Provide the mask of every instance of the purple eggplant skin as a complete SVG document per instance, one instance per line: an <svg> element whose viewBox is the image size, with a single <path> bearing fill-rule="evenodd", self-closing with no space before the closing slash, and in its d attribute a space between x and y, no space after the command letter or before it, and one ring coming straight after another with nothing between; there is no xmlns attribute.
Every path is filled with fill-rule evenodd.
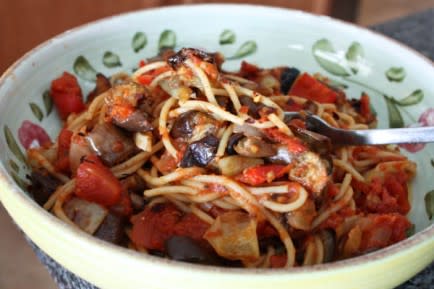
<svg viewBox="0 0 434 289"><path fill-rule="evenodd" d="M133 132L143 132L152 131L154 128L152 124L152 121L148 114L144 112L138 110L133 111L128 117L122 119L114 117L113 116L112 123L115 125L128 131Z"/></svg>
<svg viewBox="0 0 434 289"><path fill-rule="evenodd" d="M132 139L124 134L122 130L108 123L101 124L96 124L86 137L86 139L92 151L100 157L104 163L106 165L110 167L127 159L136 151L136 147Z"/></svg>
<svg viewBox="0 0 434 289"><path fill-rule="evenodd" d="M215 253L211 252L198 242L188 237L184 236L173 236L166 241L165 246L166 251L168 256L173 260L206 265L217 265L220 263L218 258Z"/></svg>
<svg viewBox="0 0 434 289"><path fill-rule="evenodd" d="M280 77L280 89L282 93L286 95L289 91L293 84L297 78L299 76L300 72L298 69L294 68L290 68L288 67L283 70Z"/></svg>
<svg viewBox="0 0 434 289"><path fill-rule="evenodd" d="M219 144L219 139L213 135L209 135L197 141L192 143L188 146L184 155L181 161L180 166L185 168L188 167L198 166L199 167L206 167L210 161L214 158Z"/></svg>
<svg viewBox="0 0 434 289"><path fill-rule="evenodd" d="M211 134L217 131L217 121L208 114L203 112L197 111L189 111L182 114L176 119L170 132L171 136L176 139L181 139L188 140L194 137L195 135L200 134L202 129L207 129L206 134Z"/></svg>
<svg viewBox="0 0 434 289"><path fill-rule="evenodd" d="M94 236L102 240L115 244L120 245L124 243L127 239L124 228L126 224L126 219L111 212L106 216L106 217L97 230L94 234Z"/></svg>
<svg viewBox="0 0 434 289"><path fill-rule="evenodd" d="M29 177L31 184L28 188L28 190L32 195L35 201L40 205L44 205L49 198L54 192L58 186L62 185L61 181L46 172L38 171L32 171Z"/></svg>

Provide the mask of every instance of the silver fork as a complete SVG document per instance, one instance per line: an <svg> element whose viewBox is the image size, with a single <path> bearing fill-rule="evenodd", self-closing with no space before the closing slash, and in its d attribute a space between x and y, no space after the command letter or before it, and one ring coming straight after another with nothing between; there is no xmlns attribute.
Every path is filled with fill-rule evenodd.
<svg viewBox="0 0 434 289"><path fill-rule="evenodd" d="M300 118L305 119L307 129L328 137L331 139L332 144L337 145L377 145L388 144L411 143L423 143L434 142L434 127L401 128L387 129L350 130L336 128L331 126L317 115L309 114L304 115L297 112L285 112L285 119Z"/></svg>

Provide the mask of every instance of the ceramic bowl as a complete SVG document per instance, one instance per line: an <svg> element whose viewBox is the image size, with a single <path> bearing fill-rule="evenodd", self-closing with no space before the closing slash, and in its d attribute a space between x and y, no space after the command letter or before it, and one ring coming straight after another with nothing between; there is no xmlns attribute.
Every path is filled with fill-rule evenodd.
<svg viewBox="0 0 434 289"><path fill-rule="evenodd" d="M370 95L379 120L379 127L425 126L434 125L434 71L432 62L396 42L364 29L321 16L316 16L296 11L256 6L228 5L200 5L172 7L135 12L109 18L79 27L55 37L29 52L8 69L0 80L0 124L2 132L0 139L0 173L1 201L20 228L45 252L72 272L102 288L176 288L180 289L209 288L324 288L324 284L331 288L392 288L414 275L434 259L434 228L433 224L434 198L434 144L405 146L402 151L418 164L417 175L412 184L410 221L414 224L414 234L406 240L382 250L359 257L334 263L290 270L254 270L207 267L176 262L141 254L100 241L64 223L39 207L24 190L26 169L24 149L17 133L26 120L44 129L54 139L60 129L60 122L46 93L51 81L65 71L76 74L86 93L92 88L96 70L108 75L121 71L131 72L141 59L154 56L161 46L202 48L211 51L221 51L228 59L224 65L224 69L237 69L242 59L263 66L291 65L312 73L320 72L344 87L349 96L358 97L363 90Z"/></svg>

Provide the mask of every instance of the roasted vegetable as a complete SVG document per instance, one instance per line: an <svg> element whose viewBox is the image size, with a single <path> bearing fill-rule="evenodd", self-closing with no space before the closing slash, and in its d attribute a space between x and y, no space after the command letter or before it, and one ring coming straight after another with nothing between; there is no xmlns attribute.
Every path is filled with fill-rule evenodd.
<svg viewBox="0 0 434 289"><path fill-rule="evenodd" d="M216 133L218 128L218 124L216 120L212 118L209 114L197 111L188 111L188 112L181 114L175 121L172 128L170 133L173 138L181 138L190 142L192 141L196 141L207 136L208 135Z"/></svg>
<svg viewBox="0 0 434 289"><path fill-rule="evenodd" d="M269 157L275 155L277 151L273 144L265 142L263 139L256 137L244 137L238 141L236 145L232 148L240 155L248 157L254 157L258 158L265 157Z"/></svg>
<svg viewBox="0 0 434 289"><path fill-rule="evenodd" d="M84 200L83 199L75 197L66 202L64 206L64 210L67 217L83 230L90 234L94 233L102 223L108 214L108 210L102 206L95 203Z"/></svg>
<svg viewBox="0 0 434 289"><path fill-rule="evenodd" d="M165 242L165 249L169 257L173 260L182 261L192 263L204 264L213 265L218 264L216 256L215 256L205 249L203 245L191 238L187 236L173 236Z"/></svg>
<svg viewBox="0 0 434 289"><path fill-rule="evenodd" d="M81 163L84 157L91 155L93 152L89 146L89 145L85 137L80 134L76 134L72 136L69 151L69 157L68 155L69 163L69 168L73 175L75 175L77 169Z"/></svg>
<svg viewBox="0 0 434 289"><path fill-rule="evenodd" d="M308 151L298 155L294 165L289 172L289 179L297 182L301 184L308 189L314 193L319 194L326 185L329 179L327 168L324 163L317 154Z"/></svg>
<svg viewBox="0 0 434 289"><path fill-rule="evenodd" d="M111 85L110 80L101 73L97 73L96 78L96 84L94 90L91 91L88 95L86 103L87 102L88 103L92 102L95 97L105 92L111 88Z"/></svg>
<svg viewBox="0 0 434 289"><path fill-rule="evenodd" d="M204 235L204 237L214 248L218 255L231 260L239 260L248 262L256 261L259 257L259 248L256 230L257 224L256 219L252 218L246 213L238 211L230 211L218 216L212 226L208 229Z"/></svg>
<svg viewBox="0 0 434 289"><path fill-rule="evenodd" d="M34 199L39 205L43 205L57 188L62 183L56 178L44 171L38 171L34 170L29 177L31 184L28 189L30 193Z"/></svg>
<svg viewBox="0 0 434 289"><path fill-rule="evenodd" d="M173 55L168 58L168 62L172 67L176 69L177 68L184 63L187 59L191 59L192 57L196 57L200 59L205 62L218 65L218 61L216 61L216 54L206 52L198 49L190 48L184 48L180 50L180 51Z"/></svg>
<svg viewBox="0 0 434 289"><path fill-rule="evenodd" d="M280 91L284 94L288 94L289 90L300 73L300 71L298 69L294 68L290 68L288 67L283 70L280 77Z"/></svg>
<svg viewBox="0 0 434 289"><path fill-rule="evenodd" d="M125 218L121 217L110 212L105 218L101 224L98 229L93 235L98 238L114 244L121 244L125 242L127 237L124 229L126 222Z"/></svg>
<svg viewBox="0 0 434 289"><path fill-rule="evenodd" d="M204 167L208 165L208 164L215 156L216 151L219 144L219 139L212 135L209 135L197 141L192 143L188 146L186 151L180 163L180 167L190 167L195 166Z"/></svg>
<svg viewBox="0 0 434 289"><path fill-rule="evenodd" d="M276 145L276 152L274 155L267 158L265 159L269 162L276 164L286 165L292 163L296 156L297 155L289 151L287 145Z"/></svg>
<svg viewBox="0 0 434 289"><path fill-rule="evenodd" d="M112 120L113 124L124 129L128 131L135 132L144 132L153 130L152 122L150 116L145 113L138 110L135 110L128 113L128 115L124 117L119 114L114 114Z"/></svg>
<svg viewBox="0 0 434 289"><path fill-rule="evenodd" d="M318 234L323 244L323 248L324 252L323 256L323 262L325 263L333 261L335 256L336 250L336 236L333 230L327 229L322 229Z"/></svg>
<svg viewBox="0 0 434 289"><path fill-rule="evenodd" d="M242 96L240 97L239 98L240 102L243 106L247 107L248 111L248 115L255 119L259 119L260 118L260 114L259 113L261 109L265 107L265 105L260 102L256 103L253 99L248 96Z"/></svg>
<svg viewBox="0 0 434 289"><path fill-rule="evenodd" d="M233 155L236 154L234 147L239 141L240 140L244 137L243 133L235 133L231 135L228 141L227 147L226 150L229 155Z"/></svg>
<svg viewBox="0 0 434 289"><path fill-rule="evenodd" d="M229 156L222 158L218 160L217 165L222 175L233 176L242 173L244 169L264 164L264 162L262 159L258 158L242 157L244 156L232 155L234 156Z"/></svg>
<svg viewBox="0 0 434 289"><path fill-rule="evenodd" d="M312 222L316 216L317 214L314 202L312 200L308 199L307 199L303 205L299 208L293 211L286 213L286 220L289 225L294 228L300 230L307 231L311 230L311 226Z"/></svg>
<svg viewBox="0 0 434 289"><path fill-rule="evenodd" d="M110 167L116 164L125 160L132 155L136 148L134 144L130 137L125 136L123 132L119 129L107 123L101 124L96 124L94 128L89 133L86 138L92 151L100 157L106 165L110 166Z"/></svg>
<svg viewBox="0 0 434 289"><path fill-rule="evenodd" d="M308 145L311 150L321 155L327 155L331 153L332 146L331 144L331 140L327 137L322 135L294 125L290 125L291 131L305 143Z"/></svg>

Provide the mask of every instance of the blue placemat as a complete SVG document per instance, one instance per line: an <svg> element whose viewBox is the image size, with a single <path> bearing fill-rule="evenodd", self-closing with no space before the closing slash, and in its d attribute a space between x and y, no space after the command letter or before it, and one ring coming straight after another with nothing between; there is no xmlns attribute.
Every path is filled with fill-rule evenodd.
<svg viewBox="0 0 434 289"><path fill-rule="evenodd" d="M372 27L372 29L395 39L411 47L420 52L432 60L434 59L434 8L426 11L396 20ZM46 267L60 289L98 289L96 287L78 277L64 268L45 254L31 242L29 241L34 249L39 259ZM434 262L431 265L410 280L399 286L395 289L434 289Z"/></svg>

